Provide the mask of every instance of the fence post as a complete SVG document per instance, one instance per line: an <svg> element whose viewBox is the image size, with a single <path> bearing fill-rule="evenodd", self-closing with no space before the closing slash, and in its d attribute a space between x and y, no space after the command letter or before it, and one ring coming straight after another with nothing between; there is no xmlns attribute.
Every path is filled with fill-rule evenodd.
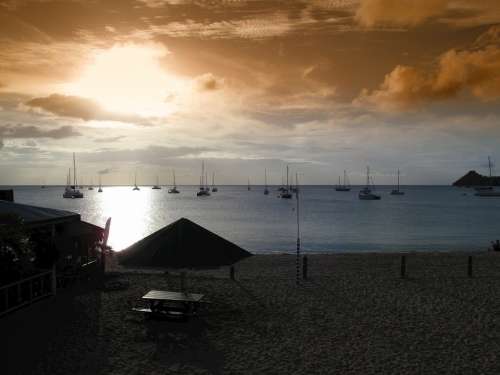
<svg viewBox="0 0 500 375"><path fill-rule="evenodd" d="M472 257L473 256L469 255L468 260L468 277L472 277Z"/></svg>
<svg viewBox="0 0 500 375"><path fill-rule="evenodd" d="M308 259L306 255L304 255L303 258L303 268L302 266L303 279L306 280L308 279Z"/></svg>
<svg viewBox="0 0 500 375"><path fill-rule="evenodd" d="M407 256L403 255L401 257L401 278L405 278L406 274L406 257Z"/></svg>
<svg viewBox="0 0 500 375"><path fill-rule="evenodd" d="M51 285L52 293L55 297L56 294L57 285L56 274L56 268L55 263L52 268L52 281Z"/></svg>
<svg viewBox="0 0 500 375"><path fill-rule="evenodd" d="M231 266L230 269L230 278L231 280L235 280L235 270L234 266Z"/></svg>

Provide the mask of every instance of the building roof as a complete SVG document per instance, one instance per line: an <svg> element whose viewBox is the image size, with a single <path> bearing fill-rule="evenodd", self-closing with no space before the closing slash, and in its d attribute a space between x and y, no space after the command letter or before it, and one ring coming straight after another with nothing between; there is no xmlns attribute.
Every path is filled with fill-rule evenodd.
<svg viewBox="0 0 500 375"><path fill-rule="evenodd" d="M181 268L198 269L216 268L231 265L243 259L252 255L252 254L227 240L189 220L182 218L148 236L120 252L118 256L121 264L130 267L137 267L172 268L177 269Z"/></svg>
<svg viewBox="0 0 500 375"><path fill-rule="evenodd" d="M48 208L35 206L0 200L0 216L13 215L20 217L27 226L37 226L74 221L80 221L80 215L73 212Z"/></svg>

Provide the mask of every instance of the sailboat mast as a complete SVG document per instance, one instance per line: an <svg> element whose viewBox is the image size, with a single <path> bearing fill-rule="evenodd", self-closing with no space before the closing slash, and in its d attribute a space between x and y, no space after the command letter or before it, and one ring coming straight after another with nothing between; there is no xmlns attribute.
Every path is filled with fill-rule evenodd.
<svg viewBox="0 0 500 375"><path fill-rule="evenodd" d="M299 206L300 208L299 201L299 188L298 175L296 172L296 185L297 189L296 190L297 214L297 241L296 246L297 244L296 251L296 282L297 286L299 284L300 274L300 223Z"/></svg>
<svg viewBox="0 0 500 375"><path fill-rule="evenodd" d="M397 189L399 192L400 188L400 171L398 168L397 175Z"/></svg>
<svg viewBox="0 0 500 375"><path fill-rule="evenodd" d="M493 176L492 175L492 172L491 159L489 155L488 157L488 161L489 173L489 177Z"/></svg>
<svg viewBox="0 0 500 375"><path fill-rule="evenodd" d="M289 167L287 164L287 171L286 182L286 186L289 187Z"/></svg>
<svg viewBox="0 0 500 375"><path fill-rule="evenodd" d="M176 188L175 173L175 171L173 171L173 184L174 188Z"/></svg>
<svg viewBox="0 0 500 375"><path fill-rule="evenodd" d="M265 187L267 190L268 185L267 187L267 169L265 169Z"/></svg>
<svg viewBox="0 0 500 375"><path fill-rule="evenodd" d="M77 185L76 172L76 168L75 153L73 153L73 157L74 171L74 189L76 189Z"/></svg>
<svg viewBox="0 0 500 375"><path fill-rule="evenodd" d="M367 166L367 180L366 185L368 189L370 185L369 175L370 171L370 170L369 166Z"/></svg>

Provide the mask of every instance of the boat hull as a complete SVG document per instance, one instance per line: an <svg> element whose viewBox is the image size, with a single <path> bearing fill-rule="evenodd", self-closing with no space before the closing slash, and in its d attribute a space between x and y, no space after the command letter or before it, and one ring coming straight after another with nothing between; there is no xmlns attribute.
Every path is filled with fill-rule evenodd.
<svg viewBox="0 0 500 375"><path fill-rule="evenodd" d="M391 195L405 195L405 192L397 190L393 190L392 192L391 190Z"/></svg>
<svg viewBox="0 0 500 375"><path fill-rule="evenodd" d="M358 196L360 200L380 200L381 198L382 197L376 194L370 193L360 193Z"/></svg>

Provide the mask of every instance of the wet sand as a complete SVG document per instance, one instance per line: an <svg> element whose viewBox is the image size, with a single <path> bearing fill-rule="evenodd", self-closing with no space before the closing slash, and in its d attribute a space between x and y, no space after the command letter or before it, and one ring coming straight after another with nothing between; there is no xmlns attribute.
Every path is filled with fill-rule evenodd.
<svg viewBox="0 0 500 375"><path fill-rule="evenodd" d="M354 374L500 374L500 266L500 254L486 253L473 255L473 278L467 277L467 254L407 254L407 279L400 279L400 254L309 255L309 279L295 286L295 255L258 255L244 261L237 266L236 281L230 281L228 269L188 273L188 291L205 294L212 302L200 315L186 323L150 320L130 310L141 303L139 298L151 289L179 290L180 282L177 274L143 273L111 269L108 278L108 287L119 282L123 289L93 291L83 287L61 293L57 298L44 301L0 320L3 342L0 352L9 365L6 374Z"/></svg>

